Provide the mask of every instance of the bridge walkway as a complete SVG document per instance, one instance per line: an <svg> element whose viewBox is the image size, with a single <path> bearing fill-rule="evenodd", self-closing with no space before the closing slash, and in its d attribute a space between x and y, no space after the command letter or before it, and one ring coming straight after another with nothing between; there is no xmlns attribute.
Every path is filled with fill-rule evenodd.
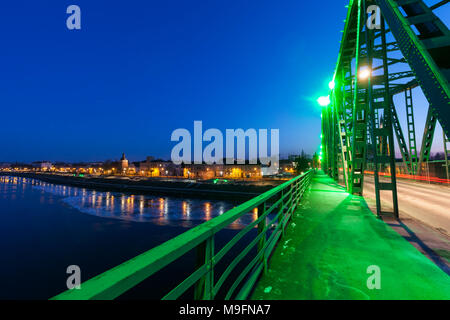
<svg viewBox="0 0 450 320"><path fill-rule="evenodd" d="M363 197L351 195L344 189L323 173L317 173L313 179L310 190L306 192L299 207L293 216L284 236L280 241L270 260L268 268L259 281L252 295L252 299L450 299L450 277L427 258L384 222L378 219L369 209ZM369 289L367 285L368 278L374 273L367 273L368 266L378 266L380 271L380 289Z"/></svg>

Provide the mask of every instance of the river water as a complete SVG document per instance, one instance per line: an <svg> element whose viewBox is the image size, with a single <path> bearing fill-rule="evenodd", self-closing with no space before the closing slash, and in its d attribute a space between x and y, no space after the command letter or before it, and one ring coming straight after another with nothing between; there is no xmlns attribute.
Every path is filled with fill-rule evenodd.
<svg viewBox="0 0 450 320"><path fill-rule="evenodd" d="M222 214L238 204L228 201L203 200L126 194L114 192L105 192L53 184L34 179L15 177L0 177L0 248L1 252L0 275L0 299L47 299L67 289L66 282L68 275L65 271L70 264L80 266L82 282L111 268L170 239L196 225ZM164 274L154 276L155 280L150 284L144 284L126 294L124 298L159 298L169 286L177 285L172 274L189 274L192 270L179 263L167 269ZM228 227L218 238L216 243L223 243L256 217L256 212L251 212ZM195 264L193 256L185 258L188 264Z"/></svg>

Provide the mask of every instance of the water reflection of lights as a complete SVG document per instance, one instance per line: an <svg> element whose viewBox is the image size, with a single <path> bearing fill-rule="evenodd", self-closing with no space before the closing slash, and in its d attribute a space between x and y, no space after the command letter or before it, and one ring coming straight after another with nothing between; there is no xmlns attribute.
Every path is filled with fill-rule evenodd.
<svg viewBox="0 0 450 320"><path fill-rule="evenodd" d="M159 208L158 206L159 212L159 216L158 223L162 224L166 224L169 218L168 215L168 205L166 199L162 198L159 198Z"/></svg>
<svg viewBox="0 0 450 320"><path fill-rule="evenodd" d="M127 214L131 214L134 213L134 197L133 195L127 198Z"/></svg>
<svg viewBox="0 0 450 320"><path fill-rule="evenodd" d="M233 208L233 204L225 201L208 201L193 199L183 199L167 197L157 197L149 195L131 195L119 193L102 191L52 184L33 179L0 177L0 186L1 198L13 190L13 194L6 195L11 198L16 195L22 196L28 192L39 192L38 199L44 204L48 204L54 201L61 201L82 212L100 217L120 219L141 222L151 222L162 225L174 225L189 228L223 214ZM239 229L251 222L257 215L257 209L230 225L230 228ZM57 197L49 196L50 193Z"/></svg>
<svg viewBox="0 0 450 320"><path fill-rule="evenodd" d="M139 213L141 216L144 212L144 204L145 200L144 196L141 196L139 200Z"/></svg>
<svg viewBox="0 0 450 320"><path fill-rule="evenodd" d="M211 218L211 203L207 202L205 204L205 212L206 220L210 220Z"/></svg>
<svg viewBox="0 0 450 320"><path fill-rule="evenodd" d="M168 211L168 201L164 200L164 215L167 219Z"/></svg>
<svg viewBox="0 0 450 320"><path fill-rule="evenodd" d="M182 215L185 217L189 218L190 212L190 210L188 202L184 201L182 203Z"/></svg>
<svg viewBox="0 0 450 320"><path fill-rule="evenodd" d="M125 208L125 196L122 196L121 201L121 211L124 212Z"/></svg>
<svg viewBox="0 0 450 320"><path fill-rule="evenodd" d="M165 199L161 198L159 200L159 205L160 215L163 216L164 214L164 200Z"/></svg>
<svg viewBox="0 0 450 320"><path fill-rule="evenodd" d="M113 195L111 195L110 202L111 200L110 205L110 209L112 215L114 211L114 209L115 199Z"/></svg>

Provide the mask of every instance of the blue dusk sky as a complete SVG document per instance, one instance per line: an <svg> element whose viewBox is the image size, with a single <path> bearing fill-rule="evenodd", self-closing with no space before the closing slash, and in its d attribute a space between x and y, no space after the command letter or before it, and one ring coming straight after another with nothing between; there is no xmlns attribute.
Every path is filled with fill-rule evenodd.
<svg viewBox="0 0 450 320"><path fill-rule="evenodd" d="M175 143L170 141L171 132L178 128L185 128L193 132L193 121L203 120L203 128L234 129L280 129L280 152L283 157L304 150L309 153L316 151L320 143L320 109L315 101L319 95L326 95L337 58L348 1L252 0L210 0L118 1L82 0L26 1L4 1L0 4L1 51L0 99L2 119L0 127L1 145L0 161L97 161L120 158L122 151L134 162L149 155L168 159ZM81 30L68 30L66 26L66 7L76 3L81 9ZM418 132L422 131L427 103L418 91L419 101L416 114ZM448 10L442 13L448 24L450 14Z"/></svg>

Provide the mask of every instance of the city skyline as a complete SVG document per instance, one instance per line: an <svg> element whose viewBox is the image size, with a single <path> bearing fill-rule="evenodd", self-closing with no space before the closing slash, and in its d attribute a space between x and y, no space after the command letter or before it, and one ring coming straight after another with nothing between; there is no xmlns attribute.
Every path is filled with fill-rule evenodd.
<svg viewBox="0 0 450 320"><path fill-rule="evenodd" d="M81 9L81 30L67 30L67 4L31 3L24 4L19 1L2 5L11 13L0 22L2 28L15 30L4 36L4 76L1 81L4 118L21 120L4 122L0 130L3 141L1 161L27 162L42 159L58 161L93 161L114 158L118 152L126 152L130 159L144 158L149 154L169 160L173 144L169 138L174 129L190 127L195 120L202 120L207 127L223 130L227 128L257 128L280 129L280 153L286 155L304 150L312 155L320 143L320 110L315 101L318 94L326 91L336 59L327 52L338 50L343 18L346 13L345 2L329 3L329 9L315 19L306 13L310 10L320 10L321 5L291 1L276 5L270 1L252 1L244 3L188 2L155 3L132 1L125 7L111 6L102 1L80 1L76 3ZM310 45L321 49L314 55L309 55ZM313 33L310 29L311 25L318 30Z"/></svg>

